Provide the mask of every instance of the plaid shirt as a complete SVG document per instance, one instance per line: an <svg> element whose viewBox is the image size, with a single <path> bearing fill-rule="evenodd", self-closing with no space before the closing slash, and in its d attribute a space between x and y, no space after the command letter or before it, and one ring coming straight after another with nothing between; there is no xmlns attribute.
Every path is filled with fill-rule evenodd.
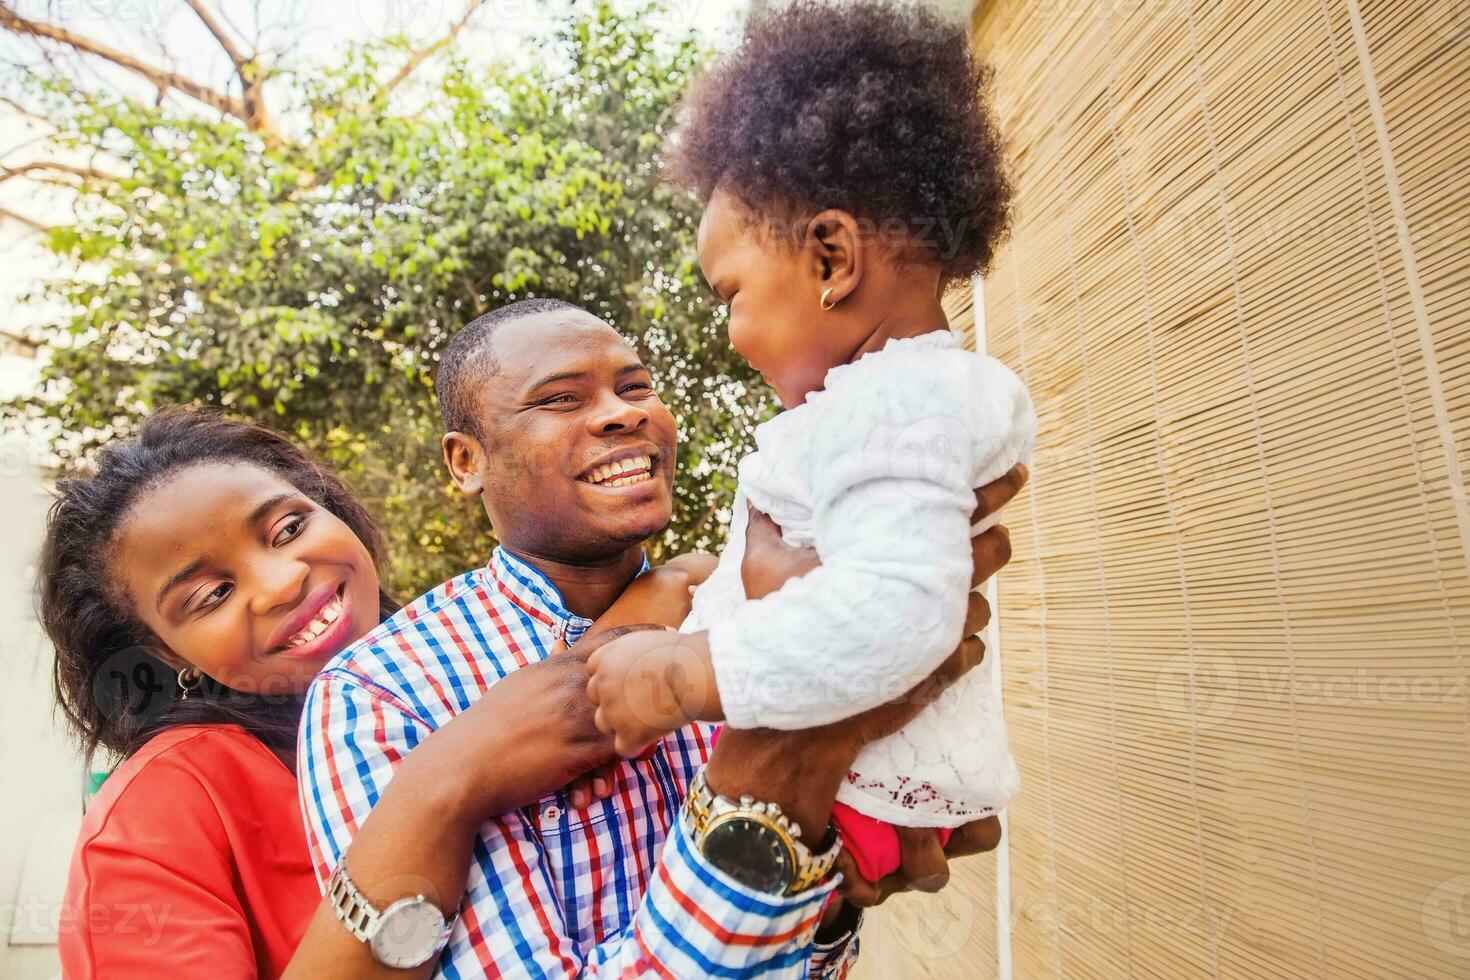
<svg viewBox="0 0 1470 980"><path fill-rule="evenodd" d="M857 952L856 937L821 947L812 943L817 921L832 889L830 882L793 898L778 898L748 889L716 870L695 850L679 807L691 780L710 755L711 730L696 724L665 738L647 759L621 761L611 797L574 811L561 791L523 809L491 818L481 828L460 913L434 976L658 976L845 976ZM304 814L318 882L324 884L405 755L511 671L544 658L556 641L575 642L592 623L567 611L555 586L526 561L500 548L487 566L458 577L425 594L333 660L312 684L306 702L297 760Z"/></svg>

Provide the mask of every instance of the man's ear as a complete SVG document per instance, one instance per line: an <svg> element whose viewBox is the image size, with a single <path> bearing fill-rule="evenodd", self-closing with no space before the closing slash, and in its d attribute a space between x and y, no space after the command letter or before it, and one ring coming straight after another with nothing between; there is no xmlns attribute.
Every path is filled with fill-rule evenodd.
<svg viewBox="0 0 1470 980"><path fill-rule="evenodd" d="M442 438L441 443L444 460L457 486L467 496L479 496L484 488L482 463L484 458L484 450L479 440L471 435L456 431L449 431Z"/></svg>
<svg viewBox="0 0 1470 980"><path fill-rule="evenodd" d="M816 298L824 308L831 308L852 294L861 282L867 245L859 222L851 213L838 209L831 209L818 213L808 222L802 246L808 266L816 279L815 286L819 294Z"/></svg>

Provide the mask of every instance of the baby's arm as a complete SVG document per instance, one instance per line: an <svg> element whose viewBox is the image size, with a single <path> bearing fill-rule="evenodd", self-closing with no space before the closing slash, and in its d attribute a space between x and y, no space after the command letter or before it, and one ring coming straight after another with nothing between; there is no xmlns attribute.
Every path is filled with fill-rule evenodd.
<svg viewBox="0 0 1470 980"><path fill-rule="evenodd" d="M995 361L965 354L959 370L924 371L922 387L900 373L865 385L861 405L847 399L828 402L832 425L816 426L810 461L816 489L815 535L822 566L763 599L745 604L729 619L712 626L708 641L725 718L733 727L805 728L846 718L909 690L942 662L960 640L971 574L970 519L974 504L972 481L996 477L1029 453L1034 424L1028 397L1016 376Z"/></svg>
<svg viewBox="0 0 1470 980"><path fill-rule="evenodd" d="M588 695L596 707L595 721L602 730L614 737L615 750L622 755L637 754L641 747L695 720L723 721L723 711L709 653L706 632L695 628L688 634L652 629L615 637L590 636L581 643L592 651L588 664L589 676ZM784 582L807 573L818 563L815 552L786 546L773 523L762 515L746 529L741 570L747 596L760 597L780 587ZM741 511L734 524L735 533L745 526L745 502L736 498ZM621 599L598 623L602 623L625 602Z"/></svg>

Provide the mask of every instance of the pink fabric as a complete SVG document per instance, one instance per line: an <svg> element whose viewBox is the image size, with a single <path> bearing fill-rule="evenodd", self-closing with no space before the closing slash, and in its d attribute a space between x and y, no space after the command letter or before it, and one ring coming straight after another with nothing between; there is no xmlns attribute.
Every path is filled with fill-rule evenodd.
<svg viewBox="0 0 1470 980"><path fill-rule="evenodd" d="M848 851L863 878L873 882L898 871L901 865L901 850L895 826L861 813L847 805L839 802L834 804L832 818L842 838L844 849ZM935 828L942 846L947 845L952 835L952 828ZM723 726L714 729L711 741L712 746L718 742Z"/></svg>
<svg viewBox="0 0 1470 980"><path fill-rule="evenodd" d="M844 847L849 853L863 878L873 882L898 871L901 865L901 850L896 826L863 814L840 801L834 805L832 818L842 837ZM950 828L935 828L942 846L947 844L952 834Z"/></svg>

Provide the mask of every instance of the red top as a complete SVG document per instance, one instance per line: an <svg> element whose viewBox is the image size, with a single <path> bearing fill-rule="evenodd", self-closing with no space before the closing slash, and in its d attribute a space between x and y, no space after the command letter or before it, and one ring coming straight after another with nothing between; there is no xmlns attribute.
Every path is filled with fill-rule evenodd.
<svg viewBox="0 0 1470 980"><path fill-rule="evenodd" d="M308 853L294 775L268 748L236 726L182 726L153 737L106 780L85 816L70 871L59 943L64 976L71 980L103 978L209 977L213 980L278 976L283 972L320 899Z"/></svg>

